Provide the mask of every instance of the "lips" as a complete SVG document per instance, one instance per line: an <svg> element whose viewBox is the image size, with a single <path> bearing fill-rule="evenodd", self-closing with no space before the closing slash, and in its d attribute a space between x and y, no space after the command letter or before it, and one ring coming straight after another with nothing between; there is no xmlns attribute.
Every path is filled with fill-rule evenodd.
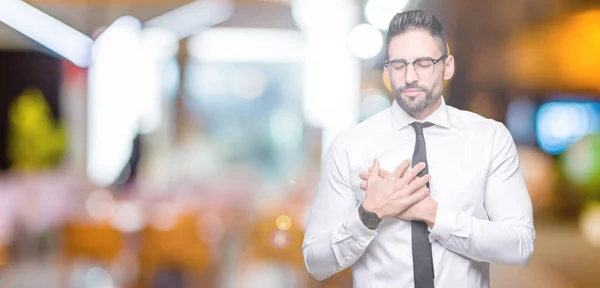
<svg viewBox="0 0 600 288"><path fill-rule="evenodd" d="M423 90L417 89L410 89L402 92L403 95L410 97L418 96L419 94L424 92Z"/></svg>

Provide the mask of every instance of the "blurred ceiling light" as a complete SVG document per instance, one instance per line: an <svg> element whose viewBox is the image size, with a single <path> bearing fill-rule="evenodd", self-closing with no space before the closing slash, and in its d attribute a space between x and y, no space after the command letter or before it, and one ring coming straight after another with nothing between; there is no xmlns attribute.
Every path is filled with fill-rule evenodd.
<svg viewBox="0 0 600 288"><path fill-rule="evenodd" d="M360 8L357 1L335 0L293 0L292 5L292 14L296 23L300 28L306 40L305 54L303 72L303 110L304 120L310 125L322 129L322 156L339 133L358 121L359 108L360 62L348 49L348 36L360 19Z"/></svg>
<svg viewBox="0 0 600 288"><path fill-rule="evenodd" d="M132 16L122 16L116 20L98 36L92 47L92 61L97 60L97 58L102 58L102 60L110 60L105 55L99 56L98 51L103 51L118 52L122 50L119 44L123 45L123 44L127 45L129 50L134 49L133 47L135 46L142 28L140 21L136 18Z"/></svg>
<svg viewBox="0 0 600 288"><path fill-rule="evenodd" d="M88 178L97 185L103 186L113 184L127 164L136 134L145 134L153 132L160 126L162 109L161 103L163 87L168 84L162 73L164 65L175 57L179 48L177 36L169 30L159 27L153 27L142 30L142 25L139 20L131 16L123 16L118 19L99 36L92 50L93 60L89 70L88 157L87 168Z"/></svg>
<svg viewBox="0 0 600 288"><path fill-rule="evenodd" d="M383 30L387 30L389 25L390 20L393 18L396 13L401 12L406 9L409 3L409 0L369 0L365 7L365 15L369 23L370 23L377 28Z"/></svg>
<svg viewBox="0 0 600 288"><path fill-rule="evenodd" d="M67 59L80 67L88 67L90 60L90 52L93 44L93 40L85 35L28 4L18 0L0 0L0 21L51 50L61 56Z"/></svg>
<svg viewBox="0 0 600 288"><path fill-rule="evenodd" d="M350 51L356 56L362 59L368 59L376 56L381 50L383 43L383 38L380 31L376 28L368 24L360 24L353 28L349 35L348 43Z"/></svg>
<svg viewBox="0 0 600 288"><path fill-rule="evenodd" d="M138 49L139 56L136 66L137 72L134 76L135 91L138 93L134 108L140 113L139 128L141 134L147 134L152 132L159 128L162 120L162 109L161 104L164 87L168 85L168 78L164 77L164 68L170 60L174 60L179 49L179 43L175 34L166 29L160 28L147 28L142 31L139 38Z"/></svg>
<svg viewBox="0 0 600 288"><path fill-rule="evenodd" d="M164 28L154 27L149 27L151 28L146 28L142 31L140 36L140 40L142 47L140 52L150 54L149 56L155 58L160 58L165 59L175 57L178 51L179 47L179 43L177 37L177 35L170 30Z"/></svg>
<svg viewBox="0 0 600 288"><path fill-rule="evenodd" d="M223 28L222 27L209 29L199 34L190 37L188 44L188 50L191 56L199 61L216 62L242 62L249 63L258 62L262 63L269 62L281 63L290 62L300 62L303 60L304 46L304 41L299 32L291 30L266 29L248 28Z"/></svg>
<svg viewBox="0 0 600 288"><path fill-rule="evenodd" d="M291 6L293 19L297 26L303 30L320 30L325 34L329 31L344 31L347 27L351 27L357 20L354 14L354 5L352 1L340 0L329 0L325 1L321 0L292 0ZM329 35L330 38L336 35ZM347 16L352 15L352 17Z"/></svg>
<svg viewBox="0 0 600 288"><path fill-rule="evenodd" d="M230 0L198 0L185 5L148 21L144 26L153 27L159 27L174 32L178 39L182 39L198 33L207 28L211 27L228 19L233 14L234 8L234 3Z"/></svg>
<svg viewBox="0 0 600 288"><path fill-rule="evenodd" d="M125 16L118 19L96 40L93 50L93 61L88 74L88 138L87 173L90 180L100 186L109 185L115 181L128 161L132 148L132 140L135 136L140 123L138 96L141 97L132 77L137 78L138 71L139 43L141 25L135 17Z"/></svg>

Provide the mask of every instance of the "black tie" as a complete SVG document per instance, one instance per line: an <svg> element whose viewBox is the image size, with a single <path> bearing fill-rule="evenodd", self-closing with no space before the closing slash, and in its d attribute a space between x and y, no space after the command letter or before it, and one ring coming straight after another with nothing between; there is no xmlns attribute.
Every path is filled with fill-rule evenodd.
<svg viewBox="0 0 600 288"><path fill-rule="evenodd" d="M434 273L432 255L431 245L429 241L429 236L428 227L426 223L422 221L412 221L412 246L415 288L434 288ZM423 128L432 126L433 124L428 122L422 123L414 122L410 125L414 128L416 135L416 141L412 161L413 166L421 162L427 164L425 140L423 134ZM420 177L428 174L428 168L427 166L417 175ZM429 183L427 183L427 187L429 187Z"/></svg>

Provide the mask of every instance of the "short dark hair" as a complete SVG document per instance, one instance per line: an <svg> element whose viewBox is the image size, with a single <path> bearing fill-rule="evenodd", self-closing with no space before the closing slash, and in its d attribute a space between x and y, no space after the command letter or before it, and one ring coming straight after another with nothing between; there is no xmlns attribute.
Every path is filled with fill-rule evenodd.
<svg viewBox="0 0 600 288"><path fill-rule="evenodd" d="M447 54L448 52L447 45L442 23L431 13L421 10L411 10L396 14L390 22L387 34L387 41L386 46L389 50L389 45L392 39L397 36L412 30L424 30L429 32L439 43L442 54Z"/></svg>

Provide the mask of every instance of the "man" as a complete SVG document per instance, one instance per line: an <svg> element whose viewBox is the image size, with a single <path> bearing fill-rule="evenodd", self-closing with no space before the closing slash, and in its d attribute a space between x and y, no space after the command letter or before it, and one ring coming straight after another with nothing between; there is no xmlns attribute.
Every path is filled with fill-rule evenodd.
<svg viewBox="0 0 600 288"><path fill-rule="evenodd" d="M408 11L396 15L391 21L387 36L388 59L385 63L385 71L393 87L394 102L392 106L338 135L326 153L315 198L309 215L302 249L308 271L320 281L348 267L352 267L354 285L358 288L375 287L409 287L424 288L489 287L489 263L499 263L524 267L532 256L535 236L530 198L524 182L514 142L507 128L502 123L445 105L442 93L444 81L452 77L454 70L454 58L448 54L442 24L432 15L423 11Z"/></svg>

